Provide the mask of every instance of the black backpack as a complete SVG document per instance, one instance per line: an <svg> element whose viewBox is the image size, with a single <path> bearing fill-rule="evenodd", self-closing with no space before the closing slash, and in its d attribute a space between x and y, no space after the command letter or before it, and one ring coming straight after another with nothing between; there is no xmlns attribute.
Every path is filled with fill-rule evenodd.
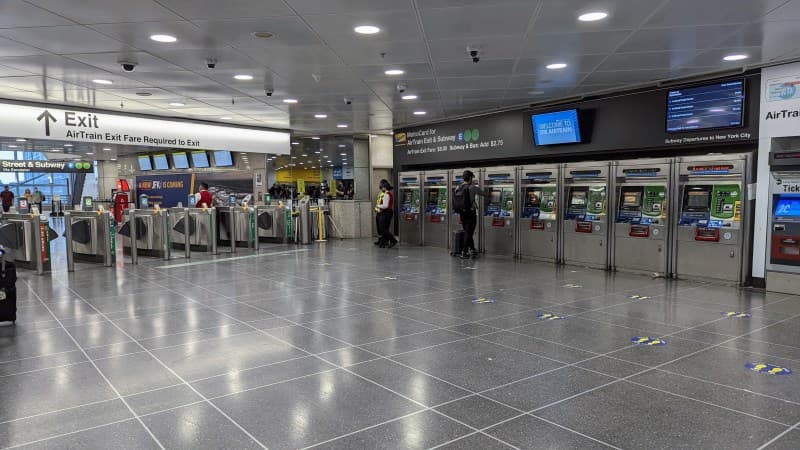
<svg viewBox="0 0 800 450"><path fill-rule="evenodd" d="M472 210L472 203L470 198L469 189L468 185L462 183L456 190L454 194L453 201L453 208L454 212L459 213L463 213L468 212Z"/></svg>

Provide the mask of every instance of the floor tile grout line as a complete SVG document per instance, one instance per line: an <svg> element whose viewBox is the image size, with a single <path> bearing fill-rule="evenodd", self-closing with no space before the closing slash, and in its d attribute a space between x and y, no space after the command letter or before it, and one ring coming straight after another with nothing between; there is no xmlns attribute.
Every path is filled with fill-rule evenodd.
<svg viewBox="0 0 800 450"><path fill-rule="evenodd" d="M330 364L337 368L342 370L352 375L391 393L407 400L426 409L426 405L413 399L390 388L354 372L345 367L323 359L315 355L309 355L315 357L326 363ZM310 353L294 345L287 341L286 341L263 330L257 330L261 333L276 340L306 353ZM463 422L448 416L438 411L434 411L437 413L448 419L467 427L474 430L475 428ZM321 333L322 335L341 342L349 346L352 346L352 344L334 337ZM311 331L317 331L299 324L295 324ZM367 353L372 353L380 359L385 358L381 355L379 355L372 352Z"/></svg>
<svg viewBox="0 0 800 450"><path fill-rule="evenodd" d="M141 418L124 398L119 391L105 374L103 373L95 362L90 360L89 355L81 346L77 340L62 324L62 329L68 336L76 347L80 350L90 363L95 370L107 384L126 407L133 417L139 423L158 446L163 450L165 448L158 438L154 434L151 429L147 426ZM56 317L50 308L45 302L39 299L41 303L60 324L61 322ZM24 281L30 289L30 285L27 280Z"/></svg>
<svg viewBox="0 0 800 450"><path fill-rule="evenodd" d="M765 449L793 431L793 430L797 430L800 426L800 422L799 422L791 426L768 441L758 448L757 450L761 450Z"/></svg>
<svg viewBox="0 0 800 450"><path fill-rule="evenodd" d="M128 333L116 324L111 321L109 321L120 331L140 347L152 358L169 371L170 373L187 386L199 397L205 401L244 433L257 444L262 448L267 449L267 447L220 409L206 398L182 377L159 358L156 356ZM86 303L101 315L108 320L107 316L101 312L91 303L78 294L67 284L67 289L71 291L80 298L80 300Z"/></svg>
<svg viewBox="0 0 800 450"><path fill-rule="evenodd" d="M63 433L56 435L43 438L7 447L3 447L4 450L24 447L32 445L73 435L84 432L129 422L136 421L136 418L128 418L90 427Z"/></svg>

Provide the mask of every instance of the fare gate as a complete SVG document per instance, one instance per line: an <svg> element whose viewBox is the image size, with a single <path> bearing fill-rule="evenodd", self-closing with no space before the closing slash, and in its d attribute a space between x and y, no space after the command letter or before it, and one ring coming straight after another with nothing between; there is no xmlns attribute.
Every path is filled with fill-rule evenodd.
<svg viewBox="0 0 800 450"><path fill-rule="evenodd" d="M116 223L111 213L107 211L65 211L65 228L64 235L66 242L67 268L69 272L74 272L76 260L85 262L100 263L105 267L112 267L116 259Z"/></svg>

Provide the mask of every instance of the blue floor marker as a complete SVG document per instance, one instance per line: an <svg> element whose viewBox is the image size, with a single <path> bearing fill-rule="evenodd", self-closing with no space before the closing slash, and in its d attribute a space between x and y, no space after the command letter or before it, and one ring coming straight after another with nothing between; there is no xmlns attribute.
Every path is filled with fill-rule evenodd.
<svg viewBox="0 0 800 450"><path fill-rule="evenodd" d="M666 345L666 341L658 338L646 337L635 337L631 339L631 342L638 345L649 346L662 346Z"/></svg>
<svg viewBox="0 0 800 450"><path fill-rule="evenodd" d="M776 366L771 364L761 363L749 363L745 365L748 370L764 374L773 375L788 375L792 373L790 369L783 367Z"/></svg>

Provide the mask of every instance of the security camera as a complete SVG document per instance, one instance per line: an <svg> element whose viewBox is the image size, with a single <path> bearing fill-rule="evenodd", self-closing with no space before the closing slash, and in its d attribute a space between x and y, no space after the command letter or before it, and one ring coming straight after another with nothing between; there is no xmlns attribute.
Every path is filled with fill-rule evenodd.
<svg viewBox="0 0 800 450"><path fill-rule="evenodd" d="M467 46L467 50L469 54L472 59L473 63L478 63L480 60L479 54L479 50L475 48Z"/></svg>
<svg viewBox="0 0 800 450"><path fill-rule="evenodd" d="M206 64L208 69L215 69L217 62L217 60L213 58L210 58L206 59Z"/></svg>
<svg viewBox="0 0 800 450"><path fill-rule="evenodd" d="M406 91L407 87L405 84L398 84L396 87L397 91L402 94L403 93Z"/></svg>
<svg viewBox="0 0 800 450"><path fill-rule="evenodd" d="M343 100L346 105L351 105L353 100L351 98L345 97Z"/></svg>
<svg viewBox="0 0 800 450"><path fill-rule="evenodd" d="M272 88L265 88L265 92L268 97L271 97L274 93L274 89Z"/></svg>
<svg viewBox="0 0 800 450"><path fill-rule="evenodd" d="M125 72L133 72L138 64L137 62L129 61L119 61L119 63L122 67Z"/></svg>

